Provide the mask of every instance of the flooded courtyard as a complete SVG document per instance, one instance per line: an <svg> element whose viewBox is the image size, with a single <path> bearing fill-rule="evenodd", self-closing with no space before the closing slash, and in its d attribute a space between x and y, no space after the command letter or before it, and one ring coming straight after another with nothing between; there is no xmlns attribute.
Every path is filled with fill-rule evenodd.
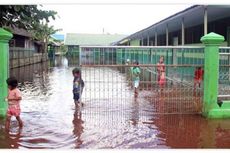
<svg viewBox="0 0 230 153"><path fill-rule="evenodd" d="M156 111L156 104L168 103L162 99L168 97L160 96L147 90L141 90L137 99L133 95L133 91L127 83L125 75L118 70L107 68L102 69L98 68L84 68L83 73L83 78L86 84L82 99L84 105L81 109L76 111L72 97L72 70L76 65L75 60L62 57L56 57L55 61L18 68L12 69L10 74L17 77L20 82L19 88L22 92L23 98L21 105L22 112L21 117L24 123L24 127L19 131L15 118L13 119L10 134L6 133L4 127L4 119L0 119L0 148L36 148L40 149L45 148L88 148L92 149L103 148L202 148L230 148L230 119L220 120L213 120L204 118L199 114L192 113L188 114L166 114ZM123 90L115 91L112 89L118 89L118 87ZM107 84L102 86L102 80ZM176 98L173 93L170 98ZM119 82L114 85L113 80ZM90 75L92 71L95 75Z"/></svg>

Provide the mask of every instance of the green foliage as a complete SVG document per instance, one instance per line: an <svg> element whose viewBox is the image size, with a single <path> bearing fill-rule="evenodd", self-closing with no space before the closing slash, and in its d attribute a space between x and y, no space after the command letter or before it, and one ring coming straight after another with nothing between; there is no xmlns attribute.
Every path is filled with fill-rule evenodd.
<svg viewBox="0 0 230 153"><path fill-rule="evenodd" d="M58 13L54 11L39 10L37 7L37 5L0 5L0 27L15 27L22 28L26 30L30 30L36 28L37 25L41 23L41 21L44 21L49 22L49 21L51 17L54 21L55 19L55 15Z"/></svg>
<svg viewBox="0 0 230 153"><path fill-rule="evenodd" d="M45 53L47 50L47 46L50 36L50 35L54 34L62 29L54 29L54 27L52 26L48 26L47 22L46 24L37 24L34 30L33 30L30 32L34 35L33 36L35 39L43 41L45 44Z"/></svg>
<svg viewBox="0 0 230 153"><path fill-rule="evenodd" d="M60 47L61 52L66 53L68 49L67 46L66 47L63 43Z"/></svg>
<svg viewBox="0 0 230 153"><path fill-rule="evenodd" d="M53 26L48 26L48 24L50 20L51 19L55 20L55 16L57 15L57 12L51 10L47 11L48 10L42 10L38 9L38 5L0 5L0 27L4 27L6 30L11 31L9 27L16 27L20 29L21 28L31 32L31 35L32 33L34 39L40 40L44 42L45 44L45 52L47 47L47 45L50 35L51 35L62 29L56 29L55 30Z"/></svg>
<svg viewBox="0 0 230 153"><path fill-rule="evenodd" d="M40 40L47 42L48 42L50 35L55 34L57 32L61 30L62 29L54 29L54 27L52 26L48 26L47 22L46 24L37 24L35 28L35 29L32 30L32 32L34 36L35 39Z"/></svg>

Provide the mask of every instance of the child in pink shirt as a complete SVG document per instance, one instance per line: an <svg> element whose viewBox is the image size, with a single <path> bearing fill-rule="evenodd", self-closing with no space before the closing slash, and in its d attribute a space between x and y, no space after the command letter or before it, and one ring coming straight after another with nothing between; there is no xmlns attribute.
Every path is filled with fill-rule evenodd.
<svg viewBox="0 0 230 153"><path fill-rule="evenodd" d="M158 79L158 83L159 87L163 87L164 86L166 82L165 75L165 69L164 58L165 57L161 56L158 63L157 64Z"/></svg>
<svg viewBox="0 0 230 153"><path fill-rule="evenodd" d="M23 123L20 117L20 113L21 111L20 106L20 102L22 98L21 93L17 87L18 85L18 81L14 78L9 78L6 80L8 87L8 95L6 99L8 102L8 106L6 122L5 128L6 126L6 131L9 131L11 118L13 116L15 116L19 124L20 129L23 125Z"/></svg>

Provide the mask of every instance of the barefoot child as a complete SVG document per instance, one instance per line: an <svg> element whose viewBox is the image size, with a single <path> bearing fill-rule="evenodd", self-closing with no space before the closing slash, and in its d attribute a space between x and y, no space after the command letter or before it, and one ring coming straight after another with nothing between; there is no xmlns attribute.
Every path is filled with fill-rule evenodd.
<svg viewBox="0 0 230 153"><path fill-rule="evenodd" d="M197 84L200 89L200 87L201 83L203 79L204 71L201 67L197 67L194 74L194 90L196 90L196 88Z"/></svg>
<svg viewBox="0 0 230 153"><path fill-rule="evenodd" d="M20 117L20 113L21 111L20 106L20 102L22 98L21 94L18 88L17 89L18 83L18 82L15 78L11 77L6 80L8 87L8 95L6 99L7 102L8 100L8 108L7 112L6 125L5 124L6 131L9 131L11 118L13 116L15 116L18 122L20 129L23 125L23 123Z"/></svg>
<svg viewBox="0 0 230 153"><path fill-rule="evenodd" d="M73 78L74 76L73 85L73 97L75 104L76 108L80 103L80 101L79 100L82 94L84 86L84 82L81 77L81 72L79 68L75 68L72 70Z"/></svg>
<svg viewBox="0 0 230 153"><path fill-rule="evenodd" d="M157 67L158 79L158 83L159 87L163 87L164 86L166 82L165 75L165 69L164 58L165 57L161 56L158 63L157 62Z"/></svg>
<svg viewBox="0 0 230 153"><path fill-rule="evenodd" d="M140 71L141 73L139 66L138 68L139 63L136 61L134 61L134 67L132 68L132 72L133 84L135 96L137 96L138 92L138 90L140 79Z"/></svg>
<svg viewBox="0 0 230 153"><path fill-rule="evenodd" d="M129 66L131 63L129 59L127 59L126 62L127 68L126 69L128 82L132 87L132 80L131 82L132 78L132 68L134 67L129 67Z"/></svg>

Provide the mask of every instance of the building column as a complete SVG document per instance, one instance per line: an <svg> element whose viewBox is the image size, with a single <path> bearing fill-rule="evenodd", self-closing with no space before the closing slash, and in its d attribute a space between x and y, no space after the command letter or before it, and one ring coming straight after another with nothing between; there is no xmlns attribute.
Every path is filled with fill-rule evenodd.
<svg viewBox="0 0 230 153"><path fill-rule="evenodd" d="M149 36L147 36L147 46L150 46Z"/></svg>
<svg viewBox="0 0 230 153"><path fill-rule="evenodd" d="M168 46L168 23L166 26L166 46Z"/></svg>
<svg viewBox="0 0 230 153"><path fill-rule="evenodd" d="M182 47L185 43L185 33L184 22L184 18L182 18L182 22L181 27L182 25L181 30L181 32L182 44L181 43Z"/></svg>
<svg viewBox="0 0 230 153"><path fill-rule="evenodd" d="M204 35L208 34L207 33L208 23L208 15L207 8L205 5L204 10Z"/></svg>
<svg viewBox="0 0 230 153"><path fill-rule="evenodd" d="M155 29L155 46L157 46L157 29Z"/></svg>

